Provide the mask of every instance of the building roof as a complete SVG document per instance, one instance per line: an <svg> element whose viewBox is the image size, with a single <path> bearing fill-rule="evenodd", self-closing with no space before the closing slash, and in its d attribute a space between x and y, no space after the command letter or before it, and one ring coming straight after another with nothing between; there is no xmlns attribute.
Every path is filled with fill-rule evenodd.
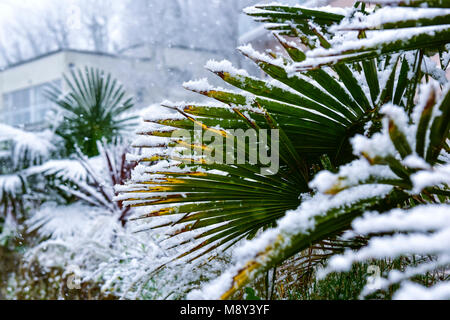
<svg viewBox="0 0 450 320"><path fill-rule="evenodd" d="M57 54L64 52L78 53L83 54L87 54L101 56L120 59L126 59L142 61L150 61L152 58L142 57L137 57L130 55L124 54L126 51L140 47L143 45L135 45L128 48L122 50L120 54L116 54L96 51L75 49L67 48L54 50L43 54L39 55L33 57L4 67L0 67L0 72L4 71L35 61ZM219 50L208 49L204 48L184 46L180 45L174 45L170 47L180 49L201 52L214 53L216 54L220 52Z"/></svg>
<svg viewBox="0 0 450 320"><path fill-rule="evenodd" d="M85 50L71 49L67 48L65 49L61 49L50 51L46 53L39 55L33 57L7 66L2 68L0 68L0 72L4 71L35 61L54 55L65 52L77 53L94 55L120 59L131 59L135 60L148 61L152 59L148 58L138 58L125 55L121 55L109 53L93 51Z"/></svg>

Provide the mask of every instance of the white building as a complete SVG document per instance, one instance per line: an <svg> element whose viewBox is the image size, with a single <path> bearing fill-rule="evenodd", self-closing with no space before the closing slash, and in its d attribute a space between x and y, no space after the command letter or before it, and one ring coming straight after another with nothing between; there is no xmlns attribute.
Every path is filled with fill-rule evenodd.
<svg viewBox="0 0 450 320"><path fill-rule="evenodd" d="M64 86L63 74L68 75L72 68L95 67L109 73L123 84L129 95L135 96L136 108L141 108L165 99L179 100L189 98L191 94L182 88L182 82L194 78L206 76L203 66L209 58L220 58L213 53L185 48L167 48L158 50L157 54L150 58L135 52L122 55L116 55L76 50L60 50L30 59L8 67L0 71L0 122L29 129L43 126L48 109L52 108L52 103L45 98L44 90L51 83L58 86ZM175 85L169 85L170 81L176 81Z"/></svg>

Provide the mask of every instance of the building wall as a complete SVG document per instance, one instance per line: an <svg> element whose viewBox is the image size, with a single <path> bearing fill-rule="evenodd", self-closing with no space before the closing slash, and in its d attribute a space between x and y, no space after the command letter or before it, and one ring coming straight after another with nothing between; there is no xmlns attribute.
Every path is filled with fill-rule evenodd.
<svg viewBox="0 0 450 320"><path fill-rule="evenodd" d="M16 92L19 90L28 89L57 80L62 80L63 74L69 74L71 69L89 67L99 68L109 73L121 83L122 83L129 94L138 98L137 107L141 107L149 105L158 91L158 87L152 86L145 80L155 67L153 63L144 59L123 58L114 56L72 51L62 51L42 57L8 68L0 73L0 122L3 118L2 115L5 111L4 98L5 94Z"/></svg>
<svg viewBox="0 0 450 320"><path fill-rule="evenodd" d="M136 98L136 108L142 108L165 99L184 100L199 98L199 96L182 88L183 81L209 76L209 72L202 68L208 59L221 59L221 55L210 52L193 50L187 48L163 48L165 49L152 50L142 57L118 56L77 51L65 51L54 53L19 64L0 72L0 121L2 120L1 113L5 108L2 95L57 80L61 80L63 73L68 74L71 69L89 67L99 68L109 73L121 83L123 84L128 93Z"/></svg>
<svg viewBox="0 0 450 320"><path fill-rule="evenodd" d="M49 55L33 61L15 66L0 72L0 121L2 121L7 107L4 103L4 94L11 93L21 90L34 88L40 85L61 79L62 72L64 65L64 56L60 52L59 54ZM46 106L42 102L42 98L38 98L37 93L40 89L36 88L28 92L28 101L32 102L37 107L31 118L41 122L42 117L34 115L43 113L42 105ZM29 117L24 115L31 112L24 112L25 109L18 108L17 114L12 115L5 120L11 124L19 124L24 119ZM14 123L10 122L12 116Z"/></svg>
<svg viewBox="0 0 450 320"><path fill-rule="evenodd" d="M64 66L64 53L57 53L59 54L52 55L27 63L10 68L0 72L0 92L4 93L21 89L44 83L61 78L61 72Z"/></svg>

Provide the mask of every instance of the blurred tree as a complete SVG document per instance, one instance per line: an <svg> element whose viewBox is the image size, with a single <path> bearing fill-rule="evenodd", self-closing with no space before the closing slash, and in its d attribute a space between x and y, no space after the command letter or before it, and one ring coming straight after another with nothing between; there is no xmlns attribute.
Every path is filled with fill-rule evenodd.
<svg viewBox="0 0 450 320"><path fill-rule="evenodd" d="M110 36L119 25L114 20L116 9L111 0L101 0L97 1L83 0L79 1L69 0L62 1L54 0L46 0L38 3L25 0L20 2L6 0L4 4L11 8L11 14L5 15L2 25L3 37L0 33L0 65L10 65L55 50L70 48L110 52L116 46Z"/></svg>
<svg viewBox="0 0 450 320"><path fill-rule="evenodd" d="M122 4L121 20L125 22L123 26L123 32L124 38L121 42L124 49L149 44L156 48L160 46L167 47L186 47L201 50L217 51L226 58L231 59L239 57L235 52L239 36L239 19L242 15L242 9L251 4L265 1L249 0L208 1L202 0L168 0L164 1L144 0L128 0Z"/></svg>
<svg viewBox="0 0 450 320"><path fill-rule="evenodd" d="M38 3L30 0L20 1L4 0L3 6L9 7L10 14L3 14L0 35L0 65L9 65L55 50L68 48L90 50L105 52L122 53L132 48L149 45L155 50L161 47L180 47L220 52L223 57L238 62L240 58L235 51L239 36L239 22L243 8L249 5L268 1L248 0L209 1L205 0L128 0L124 1L102 0L63 0L42 0ZM155 55L153 50L151 56Z"/></svg>

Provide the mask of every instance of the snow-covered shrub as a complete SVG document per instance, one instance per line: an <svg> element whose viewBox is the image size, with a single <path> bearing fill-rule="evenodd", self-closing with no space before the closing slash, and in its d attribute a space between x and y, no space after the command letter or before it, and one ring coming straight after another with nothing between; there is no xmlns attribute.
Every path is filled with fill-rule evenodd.
<svg viewBox="0 0 450 320"><path fill-rule="evenodd" d="M3 152L1 157L2 161L5 161L3 169L7 167L7 166L14 169L21 168L41 163L49 159L56 150L55 141L56 139L53 133L49 130L45 130L41 132L29 132L9 126L4 124L0 124L0 145L3 143L8 143L8 148Z"/></svg>
<svg viewBox="0 0 450 320"><path fill-rule="evenodd" d="M122 139L115 139L113 143L97 142L97 149L101 152L99 156L88 158L80 151L71 159L59 159L51 160L39 166L35 166L27 170L28 177L33 177L44 176L47 181L51 181L51 188L73 198L67 203L77 200L96 208L100 208L114 216L125 225L130 208L123 207L121 203L113 201L115 195L114 186L126 182L131 176L131 170L135 165L126 161L126 155L128 151L127 142L123 142Z"/></svg>
<svg viewBox="0 0 450 320"><path fill-rule="evenodd" d="M125 246L115 245L116 238L134 239L130 232L126 233L124 227L131 210L114 201L114 185L121 184L129 178L133 164L125 162L128 147L127 134L123 129L129 129L134 116L125 114L133 107L132 98L126 98L124 89L116 80L100 71L91 69L84 74L72 74L74 83L66 78L71 91L64 96L58 93L58 89L50 90L49 94L66 112L60 125L51 124L55 131L30 132L0 124L0 203L5 212L0 217L0 246L11 238L17 238L17 244L26 248L22 263L31 267L8 272L6 276L17 280L16 287L19 291L27 289L26 298L66 298L61 292L66 286L61 282L58 292L57 284L53 283L55 290L41 290L39 284L31 291L35 286L35 277L47 277L47 281L66 281L68 274L66 268L76 263L85 276L97 270L100 263L116 258L126 250ZM97 279L88 279L82 283L88 296L88 289L99 284ZM99 156L89 158L93 153ZM86 145L79 141L89 141ZM96 96L89 96L94 91ZM21 255L14 256L20 260Z"/></svg>
<svg viewBox="0 0 450 320"><path fill-rule="evenodd" d="M4 219L9 215L17 219L19 215L24 213L24 209L27 191L27 168L38 165L51 158L57 151L55 144L57 139L50 130L46 130L38 133L24 131L4 124L0 124L0 193L1 215Z"/></svg>
<svg viewBox="0 0 450 320"><path fill-rule="evenodd" d="M178 264L167 270L154 271L173 258L161 245L162 237L156 233L151 234L140 232L149 226L144 224L133 228L123 226L119 220L102 207L94 207L82 202L77 202L71 205L45 204L26 222L29 232L36 232L38 237L43 240L25 252L22 269L27 270L39 267L48 276L57 271L60 288L66 288L69 275L75 276L83 288L90 288L94 285L99 288L100 297L129 298L134 299L149 299L182 298L189 290L201 286L197 279L209 280L219 275L221 263L216 260L209 263L199 263L193 271L191 265ZM69 290L68 293L74 294L77 290ZM60 298L68 298L62 294Z"/></svg>
<svg viewBox="0 0 450 320"><path fill-rule="evenodd" d="M24 259L30 266L37 262L39 267L49 270L64 270L68 266L75 265L87 275L98 269L99 264L113 257L124 250L116 248L114 244L118 236L123 234L123 228L130 210L113 201L115 184L129 179L131 165L125 162L126 146L118 140L113 144L108 145L99 143L100 156L88 159L81 153L75 159L58 159L50 160L41 165L28 168L26 172L29 178L40 179L44 178L48 194L51 188L54 193L60 192L72 197L65 201L54 195L50 197L39 207L29 213L29 219L25 222L27 233L31 234L36 233L38 243L28 250Z"/></svg>
<svg viewBox="0 0 450 320"><path fill-rule="evenodd" d="M99 157L87 158L81 154L75 159L52 160L28 170L29 175L38 175L50 177L55 180L55 188L73 196L78 200L71 203L47 201L38 209L30 213L30 217L26 222L27 232L36 235L38 242L26 251L23 270L39 270L49 277L56 272L59 285L66 292L66 282L73 273L79 278L82 291L100 289L98 298L124 298L146 299L181 298L194 286L197 278L210 279L218 276L218 259L206 265L199 265L194 273L189 265L179 264L170 270L155 271L163 264L173 259L160 243L163 239L159 233L150 234L143 231L151 226L135 222L130 228L127 222L130 215L141 216L146 210L132 209L112 200L115 194L113 185L122 183L130 178L130 172L134 165L126 160L125 155L128 149L124 143L118 141L114 144L98 144ZM26 282L21 286L32 286L33 276L25 274ZM66 294L58 293L58 297L67 298L76 293L76 290L69 290ZM135 152L128 157L140 157ZM170 254L182 253L173 249Z"/></svg>

